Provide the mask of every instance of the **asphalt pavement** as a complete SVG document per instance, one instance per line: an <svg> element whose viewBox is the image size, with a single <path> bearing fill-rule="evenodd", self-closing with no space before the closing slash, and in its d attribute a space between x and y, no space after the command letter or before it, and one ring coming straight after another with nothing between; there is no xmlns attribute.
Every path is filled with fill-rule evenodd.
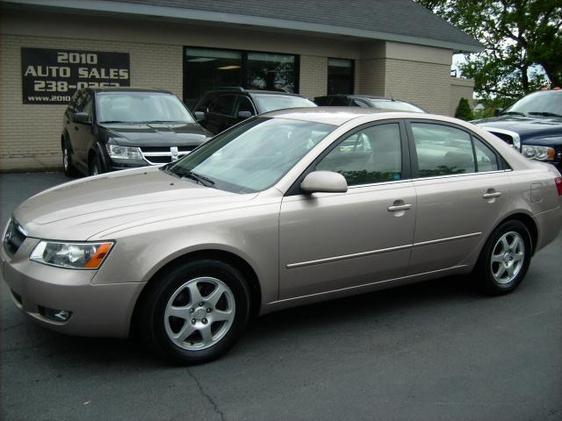
<svg viewBox="0 0 562 421"><path fill-rule="evenodd" d="M448 278L275 313L254 321L243 338L229 354L216 362L194 367L177 367L166 364L133 341L68 337L37 326L17 310L8 295L5 283L1 282L0 350L1 420L402 420L520 420L553 421L562 419L562 234L557 241L535 255L528 274L516 293L491 299L475 292L467 279ZM0 174L0 218L3 226L13 209L30 195L67 180L60 173Z"/></svg>

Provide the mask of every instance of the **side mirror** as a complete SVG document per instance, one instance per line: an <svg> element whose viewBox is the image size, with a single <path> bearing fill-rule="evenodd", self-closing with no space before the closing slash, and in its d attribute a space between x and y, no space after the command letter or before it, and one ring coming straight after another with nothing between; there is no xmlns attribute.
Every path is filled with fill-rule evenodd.
<svg viewBox="0 0 562 421"><path fill-rule="evenodd" d="M238 113L238 117L240 120L244 120L251 117L252 115L253 114L249 111L239 111Z"/></svg>
<svg viewBox="0 0 562 421"><path fill-rule="evenodd" d="M494 112L494 115L497 116L501 115L504 110L503 108L496 108Z"/></svg>
<svg viewBox="0 0 562 421"><path fill-rule="evenodd" d="M73 114L73 121L77 123L85 124L89 124L91 123L89 114L85 112L78 112Z"/></svg>
<svg viewBox="0 0 562 421"><path fill-rule="evenodd" d="M205 112L200 111L196 111L194 112L194 116L196 120L196 121L200 122L204 120L205 120Z"/></svg>
<svg viewBox="0 0 562 421"><path fill-rule="evenodd" d="M300 186L303 191L308 194L324 192L327 193L342 193L347 192L348 186L345 178L339 173L328 171L313 171L305 177Z"/></svg>

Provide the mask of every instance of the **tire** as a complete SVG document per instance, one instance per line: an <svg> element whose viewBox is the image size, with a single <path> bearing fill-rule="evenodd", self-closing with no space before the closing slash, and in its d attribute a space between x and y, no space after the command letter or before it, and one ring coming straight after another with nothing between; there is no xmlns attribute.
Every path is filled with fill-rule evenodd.
<svg viewBox="0 0 562 421"><path fill-rule="evenodd" d="M72 162L72 152L70 148L67 140L65 140L62 147L62 152L63 166L64 174L68 177L74 178L78 175L76 170Z"/></svg>
<svg viewBox="0 0 562 421"><path fill-rule="evenodd" d="M530 263L532 252L532 243L529 231L523 223L517 220L512 220L503 223L490 235L481 253L480 257L473 273L481 290L488 295L499 295L509 293L516 289L525 276Z"/></svg>
<svg viewBox="0 0 562 421"><path fill-rule="evenodd" d="M91 157L90 158L88 164L88 174L89 176L93 176L101 174L104 172L101 163L97 154L96 154Z"/></svg>
<svg viewBox="0 0 562 421"><path fill-rule="evenodd" d="M140 314L140 335L154 350L165 358L173 362L186 365L205 363L216 359L227 352L242 335L248 323L250 312L250 292L242 274L235 268L221 261L208 259L184 263L154 279L142 301ZM199 291L200 297L194 297Z"/></svg>

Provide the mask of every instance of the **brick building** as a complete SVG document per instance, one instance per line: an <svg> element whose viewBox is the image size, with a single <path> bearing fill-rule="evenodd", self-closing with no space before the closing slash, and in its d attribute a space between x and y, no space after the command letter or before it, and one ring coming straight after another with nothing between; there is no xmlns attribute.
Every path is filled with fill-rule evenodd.
<svg viewBox="0 0 562 421"><path fill-rule="evenodd" d="M167 89L177 94L189 107L206 90L222 86L282 89L310 97L334 93L374 94L409 100L434 113L452 114L459 98L472 96L472 81L450 78L452 53L480 51L481 46L473 39L410 0L309 0L305 2L297 0L129 0L125 1L91 0L1 0L0 6L0 170L55 168L61 166L60 141L64 104L78 86L125 85Z"/></svg>

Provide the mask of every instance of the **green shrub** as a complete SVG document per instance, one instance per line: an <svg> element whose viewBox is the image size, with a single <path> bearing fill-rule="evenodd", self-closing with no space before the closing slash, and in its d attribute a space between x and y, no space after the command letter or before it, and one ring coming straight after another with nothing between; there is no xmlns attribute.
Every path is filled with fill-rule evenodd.
<svg viewBox="0 0 562 421"><path fill-rule="evenodd" d="M473 113L470 107L468 100L465 98L461 98L458 105L455 113L455 117L466 121L475 119L474 118Z"/></svg>

